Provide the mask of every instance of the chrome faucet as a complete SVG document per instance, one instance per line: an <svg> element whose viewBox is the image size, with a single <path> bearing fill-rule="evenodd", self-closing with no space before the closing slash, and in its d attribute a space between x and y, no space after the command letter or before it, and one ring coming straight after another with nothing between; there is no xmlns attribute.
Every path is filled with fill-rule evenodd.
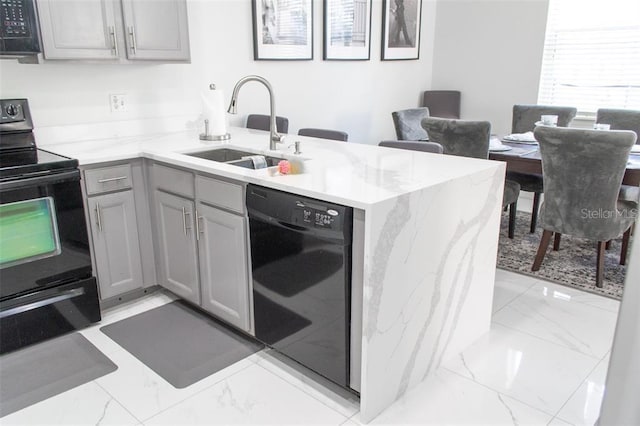
<svg viewBox="0 0 640 426"><path fill-rule="evenodd" d="M228 112L232 114L237 114L237 99L240 88L246 83L250 81L256 81L262 83L267 89L269 93L270 101L270 150L276 150L276 144L284 142L283 141L285 137L277 133L275 106L275 101L272 86L267 80L262 77L255 75L250 75L244 77L237 82L233 90Z"/></svg>

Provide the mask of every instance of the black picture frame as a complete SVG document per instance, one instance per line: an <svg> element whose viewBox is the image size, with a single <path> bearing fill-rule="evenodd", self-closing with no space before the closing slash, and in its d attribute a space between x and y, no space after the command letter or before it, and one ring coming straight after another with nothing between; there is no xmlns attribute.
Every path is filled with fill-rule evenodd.
<svg viewBox="0 0 640 426"><path fill-rule="evenodd" d="M313 60L313 0L302 0L295 2L280 0L252 0L253 35L254 49L254 60ZM284 20L285 25L279 25Z"/></svg>
<svg viewBox="0 0 640 426"><path fill-rule="evenodd" d="M382 41L381 60L415 60L419 59L421 28L422 0L383 0L382 29Z"/></svg>
<svg viewBox="0 0 640 426"><path fill-rule="evenodd" d="M372 0L324 0L323 17L323 60L370 60L371 32Z"/></svg>

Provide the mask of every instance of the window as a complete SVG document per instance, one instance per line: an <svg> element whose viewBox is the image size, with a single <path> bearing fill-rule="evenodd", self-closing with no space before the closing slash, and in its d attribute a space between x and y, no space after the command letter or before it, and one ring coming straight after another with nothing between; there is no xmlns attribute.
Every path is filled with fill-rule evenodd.
<svg viewBox="0 0 640 426"><path fill-rule="evenodd" d="M538 104L576 106L580 114L591 115L599 108L608 107L613 108L640 109L640 0L550 0L538 100Z"/></svg>

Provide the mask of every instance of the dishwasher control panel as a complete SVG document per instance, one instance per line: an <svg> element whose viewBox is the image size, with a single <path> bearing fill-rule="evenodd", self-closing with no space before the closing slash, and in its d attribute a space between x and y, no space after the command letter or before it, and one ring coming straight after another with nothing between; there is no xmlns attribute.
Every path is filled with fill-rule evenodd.
<svg viewBox="0 0 640 426"><path fill-rule="evenodd" d="M318 234L323 234L330 238L344 238L351 239L352 217L353 208L324 201L250 184L247 188L247 209L251 216L258 217L269 223L277 223L285 227L290 226Z"/></svg>
<svg viewBox="0 0 640 426"><path fill-rule="evenodd" d="M313 204L307 204L302 201L298 200L295 207L292 212L292 223L297 224L302 224L319 228L327 228L329 229L340 228L342 224L342 215L334 208L328 208L325 206Z"/></svg>

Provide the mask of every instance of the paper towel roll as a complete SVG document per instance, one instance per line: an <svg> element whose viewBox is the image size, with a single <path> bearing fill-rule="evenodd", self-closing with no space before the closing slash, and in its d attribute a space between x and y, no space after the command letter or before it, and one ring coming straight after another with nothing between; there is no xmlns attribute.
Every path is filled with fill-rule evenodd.
<svg viewBox="0 0 640 426"><path fill-rule="evenodd" d="M207 92L201 95L203 103L203 111L204 119L209 120L209 135L218 136L223 135L227 133L226 112L224 105L224 92L221 90L208 90Z"/></svg>

